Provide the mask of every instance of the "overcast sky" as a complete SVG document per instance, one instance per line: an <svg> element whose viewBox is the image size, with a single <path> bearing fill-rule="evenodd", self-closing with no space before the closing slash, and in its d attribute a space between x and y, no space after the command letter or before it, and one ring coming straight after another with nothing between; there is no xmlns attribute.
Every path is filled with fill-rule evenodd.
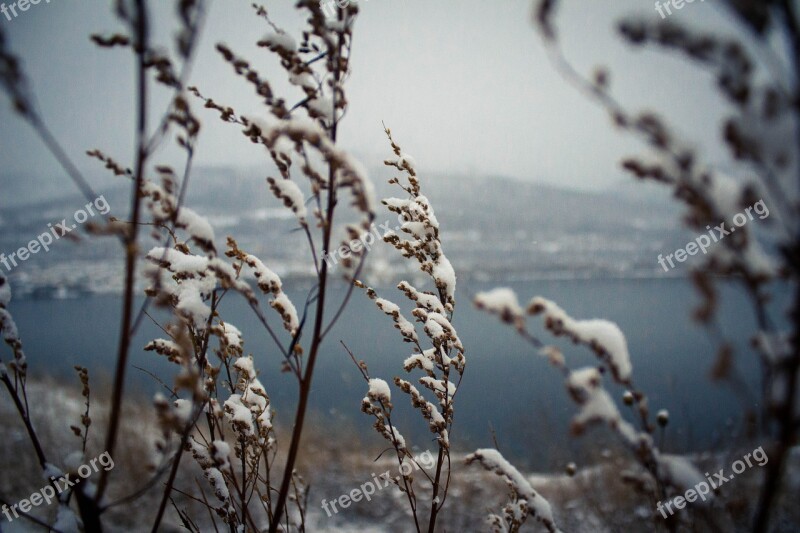
<svg viewBox="0 0 800 533"><path fill-rule="evenodd" d="M552 69L530 18L532 0L364 0L355 33L352 76L348 85L350 108L340 131L344 146L358 155L368 167L375 167L389 151L380 124L384 121L423 171L508 176L574 188L597 189L611 186L625 178L618 165L619 157L637 152L640 145L612 128L606 115L567 84ZM130 165L133 142L133 67L126 51L97 49L87 40L90 33L120 29L106 0L54 0L49 4L42 2L11 20L0 18L33 83L44 116L80 168L95 176L99 168L82 153L97 146ZM596 63L611 68L613 92L633 107L669 113L680 132L705 146L712 160L723 157L708 140L717 138L721 110L714 102L713 80L706 74L664 54L631 50L616 37L613 22L625 13L658 18L650 0L565 0L557 19L566 53L582 72L590 72ZM213 48L219 41L247 57L269 80L283 77L273 58L253 45L269 28L254 16L248 0L213 0L192 79L204 93L245 113L261 113L246 82L235 76ZM28 128L10 113L5 96L0 98L0 186L9 179L58 178L62 173ZM253 166L265 163L265 153L197 105L204 126L197 161L199 165ZM733 27L711 2L696 2L671 15L675 21L729 33ZM301 26L289 0L266 1L275 21L290 31ZM155 17L163 42L172 45L166 30L174 27L172 1L158 0Z"/></svg>

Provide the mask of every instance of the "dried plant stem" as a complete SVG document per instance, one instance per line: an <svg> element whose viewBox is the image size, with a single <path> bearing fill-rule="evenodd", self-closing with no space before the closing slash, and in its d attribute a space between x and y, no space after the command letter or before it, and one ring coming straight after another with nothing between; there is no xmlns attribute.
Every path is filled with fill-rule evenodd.
<svg viewBox="0 0 800 533"><path fill-rule="evenodd" d="M403 465L403 459L404 455L395 436L395 431L391 419L391 415L383 401L378 401L381 408L385 415L390 435L392 435L391 442L395 450L399 465ZM416 532L421 533L417 512L416 499L412 489L409 485L406 476L402 476L405 490L404 491L407 497L414 521ZM360 371L365 381L369 382L369 374L366 368L366 365L362 366L358 361L350 349L341 339L340 342L350 357L353 362ZM427 477L427 472L422 471Z"/></svg>
<svg viewBox="0 0 800 533"><path fill-rule="evenodd" d="M758 505L755 516L753 528L754 532L761 533L768 531L771 511L780 490L781 479L787 455L796 431L795 422L795 397L797 393L797 375L800 368L800 339L797 334L800 330L800 289L797 288L791 315L794 327L793 352L784 363L784 374L786 378L786 391L781 403L775 410L775 418L779 426L776 449L771 452ZM781 7L791 38L793 60L795 73L800 75L800 31L794 10L789 1L782 1ZM800 130L797 130L798 146L800 146ZM796 242L794 254L798 254L798 246ZM795 237L800 243L800 234Z"/></svg>
<svg viewBox="0 0 800 533"><path fill-rule="evenodd" d="M156 516L152 530L155 533L158 529L160 525L176 479L183 453L189 438L192 431L197 426L197 421L204 412L205 402L197 407L191 422L187 424L181 436L181 440L178 450L175 455L170 472ZM204 337L199 358L201 362L198 366L202 368L205 361L209 343L211 323L220 302L225 293L218 298L215 291L212 294L211 311L205 329Z"/></svg>
<svg viewBox="0 0 800 533"><path fill-rule="evenodd" d="M439 510L441 507L440 502L438 502L442 468L445 457L445 452L443 447L440 443L437 460L437 464L433 487L431 510L428 529L429 533L433 533L435 530L435 525Z"/></svg>
<svg viewBox="0 0 800 533"><path fill-rule="evenodd" d="M775 418L779 424L778 437L775 449L770 454L770 460L767 467L754 521L753 531L757 533L766 533L769 528L769 520L771 512L780 491L781 480L788 453L794 440L797 428L795 421L795 398L797 394L797 375L800 370L800 341L797 337L800 326L800 289L796 291L794 307L792 314L795 332L794 349L792 354L784 364L784 369L787 381L785 395L780 404L775 410Z"/></svg>
<svg viewBox="0 0 800 533"><path fill-rule="evenodd" d="M319 285L317 303L312 341L307 366L299 380L300 396L297 407L291 441L276 504L270 524L269 533L276 533L281 520L290 491L294 468L298 456L315 364L323 338L323 326L328 280L328 267L327 262L323 261L319 269ZM323 230L322 250L330 250L336 202L336 170L333 165L329 163L327 200L325 226ZM338 122L335 115L331 123L330 138L335 145L337 138ZM338 68L335 73L335 84L339 83L341 76L341 72ZM337 58L340 54L343 44L341 36L338 45ZM333 108L336 109L334 90L333 101Z"/></svg>
<svg viewBox="0 0 800 533"><path fill-rule="evenodd" d="M176 227L178 214L184 202L186 192L188 188L194 156L194 148L188 145L187 150L188 155L184 167L183 177L181 181L181 187L176 208L171 220L171 226L164 226L169 235L166 237L163 245L166 250L170 239L175 240L174 231ZM143 302L131 327L131 336L134 336L147 313L152 298L147 297Z"/></svg>
<svg viewBox="0 0 800 533"><path fill-rule="evenodd" d="M294 426L289 450L273 518L270 525L270 533L275 533L280 522L289 492L295 464L297 459L308 403L315 364L322 340L322 330L327 289L328 275L327 263L323 261L320 268L319 283L319 290L312 342L307 365L300 381L300 396L294 422ZM335 204L335 172L332 166L329 172L329 182L330 186L323 241L323 249L328 250L331 241L332 225ZM335 143L336 133L336 122L332 129L332 139Z"/></svg>
<svg viewBox="0 0 800 533"><path fill-rule="evenodd" d="M22 402L8 375L4 374L1 379L5 385L26 428L27 433L36 453L40 466L44 469L46 462L46 457L40 442L31 422L29 414Z"/></svg>
<svg viewBox="0 0 800 533"><path fill-rule="evenodd" d="M798 385L797 378L800 368L800 287L795 293L791 317L794 328L792 343L792 352L782 364L782 372L786 380L786 385L784 395L774 412L774 418L779 426L775 450L770 453L770 460L767 466L764 481L754 519L753 528L754 533L764 533L768 531L771 511L780 492L781 480L788 454L797 433L795 408ZM789 0L783 0L780 5L791 41L791 53L795 74L800 76L800 24L796 18L797 14ZM800 233L796 233L794 246L790 253L796 260L792 261L795 276L800 276L800 270L796 258L800 252ZM796 126L797 145L800 149L800 127ZM797 108L795 104L795 115L797 116Z"/></svg>
<svg viewBox="0 0 800 533"><path fill-rule="evenodd" d="M67 173L87 201L93 202L98 196L68 156L41 118L34 114L31 118L31 124L38 135L47 148L56 159L60 165Z"/></svg>
<svg viewBox="0 0 800 533"><path fill-rule="evenodd" d="M48 524L44 521L32 515L17 509L16 512L22 517L44 528L48 531L51 531L57 533L61 533L59 530L55 529ZM2 498L0 498L0 504L5 505L10 507L14 504Z"/></svg>
<svg viewBox="0 0 800 533"><path fill-rule="evenodd" d="M141 215L141 203L140 192L144 178L144 171L147 158L146 146L147 134L147 107L148 101L146 71L144 52L147 48L148 32L148 16L145 0L136 0L136 34L139 48L137 54L137 110L138 114L137 125L137 149L135 177L131 200L132 204L131 229L125 239L126 269L125 287L122 318L116 370L112 395L112 403L105 449L112 457L116 444L120 422L122 401L127 363L132 338L131 331L133 308L139 224ZM98 484L96 501L101 501L107 486L109 472L103 471Z"/></svg>

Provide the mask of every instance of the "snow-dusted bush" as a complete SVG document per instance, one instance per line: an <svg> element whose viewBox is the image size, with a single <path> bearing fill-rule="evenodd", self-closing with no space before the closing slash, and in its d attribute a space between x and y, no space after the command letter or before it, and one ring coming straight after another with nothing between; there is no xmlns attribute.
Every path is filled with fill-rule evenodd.
<svg viewBox="0 0 800 533"><path fill-rule="evenodd" d="M614 125L639 138L649 149L645 155L625 159L621 166L637 178L666 185L686 208L683 220L688 228L702 234L758 202L768 205L778 222L766 239L759 239L750 226L739 226L718 240L692 271L692 278L703 301L694 316L720 341L719 356L712 369L713 378L729 380L736 390L738 385L732 346L720 337L714 315L718 304L717 285L727 281L741 285L748 294L759 328L752 332L753 347L762 371L759 438L771 440L769 459L753 519L753 531L765 532L779 495L791 447L796 443L800 417L800 278L798 223L800 159L800 111L797 105L800 83L800 13L793 2L725 1L722 11L748 30L744 40L678 24L677 20L642 16L621 20L617 28L623 39L633 46L657 48L679 56L712 74L725 112L719 139L735 164L724 171L706 160L693 144L682 140L666 119L651 111L629 111L611 89L609 72L600 66L588 77L571 65L561 51L555 19L560 0L536 0L533 17L552 62L564 79L607 111ZM625 339L618 327L604 320L575 320L547 299L534 298L527 307L527 315L542 315L546 329L556 336L565 336L592 349L600 359L600 366L569 371L559 350L542 344L526 330L524 313L515 296L509 289L497 289L476 296L475 304L510 324L565 374L569 393L581 408L572 425L578 433L589 423L605 423L618 433L657 482L659 491L690 484L692 479L702 479L686 459L662 454L653 444L646 397L635 389ZM624 403L636 405L642 428L636 431L622 416L601 382L604 368L618 384L628 388ZM771 296L788 285L793 293L788 330L779 328L768 306ZM667 424L667 412L660 412L657 422ZM766 252L762 241L769 241L771 250Z"/></svg>
<svg viewBox="0 0 800 533"><path fill-rule="evenodd" d="M277 95L269 78L224 43L217 44L218 53L264 105L261 113L245 116L214 98L213 89L185 86L207 5L203 0L177 0L179 21L173 54L153 41L147 0L116 1L116 11L124 31L91 37L99 47L131 51L137 69L136 149L129 166L96 148L86 153L131 185L131 211L126 219L109 218L87 227L89 232L119 239L126 264L121 329L104 449L111 457L120 446L125 381L133 337L153 304L169 310L171 318L144 348L174 364L174 377L153 401L159 430L146 483L140 487L111 486L108 471L62 495L53 529L101 531L108 509L153 490L161 493L150 518L153 530L159 529L169 506L185 528L196 532L210 523L174 504L176 475L185 467L201 472L197 495L214 527L237 531L306 530L308 488L296 467L318 351L357 287L388 316L411 351L401 366L416 380L394 377L393 384L369 374L366 363L356 362L367 384L361 410L374 418L374 428L391 446L401 474L391 480L406 498L416 530L434 532L450 488L455 401L466 366L465 349L452 322L456 304L456 273L443 251L439 221L422 189L415 162L389 137L394 156L384 162L402 174L389 182L404 192L382 204L403 219L401 228L383 238L429 277L430 287L422 288L403 280L396 286L414 307L410 314L359 281L367 250L354 250L341 264L351 286L342 304L331 310L327 297L332 275L324 254L370 229L377 205L364 167L337 144L337 128L348 107L345 89L357 4L346 2L330 18L318 0L300 0L296 5L308 18L298 39L276 26L263 6L253 6L269 30L256 44L276 57L297 97ZM789 450L797 438L800 355L800 243L798 228L800 20L794 3L731 1L725 7L751 31L753 42L767 50L790 43L777 57L792 63L785 76L761 70L748 43L678 26L673 20L625 20L618 30L633 46L654 45L687 58L711 72L729 111L721 137L738 165L724 172L704 162L691 143L681 141L664 119L651 112L631 112L615 99L605 69L586 79L562 57L553 20L558 0L537 0L534 17L550 54L563 76L609 112L615 124L644 140L651 152L622 162L636 177L663 183L686 207L684 222L701 233L762 198L775 215L774 253L766 253L749 225L717 243L691 275L704 300L696 318L714 329L717 284L722 277L741 284L749 295L760 328L752 336L764 379L760 432L772 442L753 529L765 532L779 493ZM475 304L514 328L555 368L577 408L571 424L576 435L595 425L608 427L630 451L646 476L627 470L618 473L650 502L682 493L704 477L687 458L664 453L653 438L657 425L667 425L669 414L659 410L654 424L647 396L638 389L624 333L607 319L574 319L555 302L535 296L524 308L510 289L499 288L476 295ZM201 124L191 105L197 101L263 151L275 174L265 176L264 186L296 219L298 244L307 245L317 282L303 302L290 300L268 257L258 257L229 237L224 246L204 215L184 205ZM286 372L298 380L299 400L285 461L278 464L280 437L274 423L275 408L241 331L221 314L222 300L242 296L272 339ZM10 361L0 360L0 376L46 479L67 472L47 456L31 417L24 346L9 310L12 289L0 271L0 333L12 352ZM530 517L548 531L559 531L554 516L559 514L497 450L480 449L465 458L506 481L511 500L487 519L492 531L519 531ZM0 82L15 111L29 123L88 200L98 197L47 128L18 60L11 52L0 25ZM410 443L392 421L393 405L406 398L429 427L438 449L435 469L403 468L415 462ZM574 368L560 349L542 342L527 329L530 317L541 317L546 331L590 349L597 357L596 365ZM80 417L68 423L77 440L62 446L85 457L93 424L88 369L76 368L85 400ZM779 330L766 305L777 278L787 279L794 293L789 330ZM166 140L173 140L186 158L183 170L159 164L155 155ZM158 124L150 124L153 81L169 93L169 106ZM731 347L723 342L713 373L721 379L735 377ZM137 276L145 274L147 304L135 308ZM627 416L605 384L626 390L621 399L633 412ZM348 207L357 223L336 225L334 215Z"/></svg>
<svg viewBox="0 0 800 533"><path fill-rule="evenodd" d="M466 460L467 464L477 462L487 470L493 472L505 480L512 493L512 501L505 506L501 515L491 514L486 521L493 531L514 532L518 531L530 514L551 533L557 533L561 531L556 527L550 504L530 485L529 481L496 450L492 449L480 449L469 455Z"/></svg>
<svg viewBox="0 0 800 533"><path fill-rule="evenodd" d="M431 486L427 525L420 508L412 468L391 480L406 495L416 531L434 531L438 514L445 504L451 476L450 460L451 456L450 430L452 426L455 406L454 401L466 366L465 349L451 322L455 308L456 274L444 252L440 236L440 227L431 204L423 194L413 158L400 149L387 128L386 133L395 156L384 162L403 174L388 181L403 191L403 196L383 199L382 204L402 218L401 233L387 232L383 238L407 259L418 262L420 270L431 280L431 290L422 290L403 280L396 287L415 305L411 314L425 336L421 338L414 323L404 316L397 304L379 296L374 289L356 280L356 285L364 289L380 310L391 318L403 341L412 345L413 351L402 365L407 373L417 370L423 374L417 381L436 401L431 401L411 382L400 377L393 378L395 385L419 412L436 438L438 450L435 472L420 470ZM399 465L415 460L404 437L392 422L392 395L387 381L369 376L367 364L351 354L370 388L362 403L362 411L375 418L374 428L393 446Z"/></svg>
<svg viewBox="0 0 800 533"><path fill-rule="evenodd" d="M252 6L269 31L257 44L275 55L296 95L278 96L252 64L220 42L216 50L263 103L262 113L244 117L185 84L207 7L205 0L176 1L179 22L174 55L153 41L147 1L116 2L116 13L126 30L117 34L92 36L99 47L128 49L133 54L137 69L137 148L130 168L98 148L86 153L116 175L131 182L131 211L128 220L108 219L89 228L96 235L113 235L121 241L126 262L121 334L105 447L113 456L119 440L125 379L133 336L153 303L170 311L172 319L160 326L165 335L146 344L145 349L166 358L176 369L173 383L162 382L170 397L159 394L154 402L160 428L150 478L143 488L126 487L127 494L108 495L109 477L105 471L91 490L76 489L80 522L87 531L101 531L103 513L110 507L136 498L148 490L163 490L159 507L152 512L152 530L158 529L170 504L185 527L195 531L208 517L193 517L174 505L175 479L189 457L200 467L206 484L196 498L208 507L210 521L221 521L230 531L305 530L306 486L296 467L317 354L327 333L338 319L349 298L332 310L326 300L333 276L322 258L343 234L369 229L376 209L372 186L362 164L337 145L337 128L348 107L344 83L349 73L353 26L359 9L356 4L336 8L336 18L327 17L318 1L302 0L296 4L308 23L298 40L277 26L263 6ZM213 227L202 214L184 205L201 124L190 104L193 97L243 134L244 140L263 146L267 166L277 168L277 175L265 176L265 186L297 218L299 246L306 246L318 281L304 302L294 303L284 291L281 279L268 267L269 261L240 248L232 236L222 251ZM220 302L238 295L244 298L275 343L275 350L299 385L299 400L283 466L276 463L278 439L273 423L273 405L256 369L256 361L247 353L242 332L221 315ZM29 86L0 29L0 79L17 112L30 123L86 196L96 197L75 165L70 162L37 113ZM25 387L26 367L21 341L7 307L11 294L5 277L0 276L0 323L4 339L13 348L14 361L0 365L0 377L13 398L44 470L50 467L31 424ZM169 108L155 127L148 123L153 82L170 93ZM156 149L172 139L186 158L181 172L155 161ZM90 423L88 372L79 369L88 411L72 429L85 446ZM147 302L136 312L134 301L137 276L145 277ZM344 273L349 280L358 275L366 254L355 252ZM333 216L349 205L357 224L335 225ZM139 230L152 228L149 244ZM276 313L271 316L263 308L264 302Z"/></svg>
<svg viewBox="0 0 800 533"><path fill-rule="evenodd" d="M649 401L646 395L636 388L626 338L618 326L612 322L602 319L580 320L572 318L554 302L538 296L533 298L523 311L515 292L507 288L498 288L475 295L475 306L499 317L502 321L513 324L518 333L535 347L540 355L559 371L564 378L567 391L579 410L572 420L572 431L579 436L587 427L598 424L608 426L630 451L632 455L651 476L654 484L637 483L633 486L659 501L682 493L704 476L685 458L664 455L657 447L653 436L656 426L651 419ZM527 330L527 316L541 316L546 329L556 336L565 336L575 343L584 345L593 351L598 359L598 365L571 369L560 349L552 345L546 345ZM610 374L616 384L627 389L624 399L627 404L633 406L638 419L638 428L624 418L612 396L603 385L603 374ZM658 422L666 424L667 411L661 411ZM681 469L672 468L680 460ZM513 523L507 526L511 531ZM652 486L656 492L650 492Z"/></svg>

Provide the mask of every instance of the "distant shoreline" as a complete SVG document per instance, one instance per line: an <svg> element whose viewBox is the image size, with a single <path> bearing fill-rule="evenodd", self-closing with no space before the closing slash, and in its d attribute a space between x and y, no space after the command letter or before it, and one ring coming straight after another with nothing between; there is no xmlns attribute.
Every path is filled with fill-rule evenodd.
<svg viewBox="0 0 800 533"><path fill-rule="evenodd" d="M671 272L667 274L660 274L656 272L634 272L621 274L605 273L600 274L555 272L550 274L522 274L502 276L490 275L478 272L471 275L461 275L458 280L463 283L477 284L492 283L500 285L507 283L589 281L631 281L690 280L684 272ZM21 287L15 284L12 277L11 284L14 300L36 300L76 300L100 296L120 296L122 292L121 287L116 289L112 287L94 289L83 284L23 284ZM304 276L284 276L283 281L290 289L310 287L312 278ZM391 283L377 283L375 288L389 288L395 285ZM346 286L345 280L337 279L335 285L341 287Z"/></svg>

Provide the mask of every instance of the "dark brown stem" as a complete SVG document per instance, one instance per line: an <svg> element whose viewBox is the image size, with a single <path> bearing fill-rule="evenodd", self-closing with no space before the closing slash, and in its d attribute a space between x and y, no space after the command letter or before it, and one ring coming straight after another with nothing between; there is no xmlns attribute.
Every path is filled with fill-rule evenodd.
<svg viewBox="0 0 800 533"><path fill-rule="evenodd" d="M112 395L112 404L105 449L113 457L118 435L126 370L131 341L131 324L133 311L134 289L137 253L137 245L141 208L140 192L144 177L144 170L147 156L146 152L147 108L147 85L145 61L144 55L147 48L148 30L148 16L145 0L136 0L136 36L138 47L137 76L138 87L137 96L137 106L138 114L136 171L131 200L132 226L125 239L126 269L125 287L122 318L116 370ZM108 471L104 471L99 479L96 501L101 501L107 487Z"/></svg>
<svg viewBox="0 0 800 533"><path fill-rule="evenodd" d="M183 438L181 444L175 455L170 473L162 499L159 506L154 524L151 532L156 533L165 513L167 503L169 499L169 495L172 491L172 487L176 478L184 449L184 440Z"/></svg>
<svg viewBox="0 0 800 533"><path fill-rule="evenodd" d="M391 437L391 441L397 455L398 463L399 467L402 467L405 455L401 450L396 437L397 434L391 421L391 417L390 412L382 401L379 401L380 406L385 414ZM405 475L403 475L401 470L401 474L405 490L403 491L406 494L413 517L417 533L420 533L420 529L417 511L416 498L411 488Z"/></svg>
<svg viewBox="0 0 800 533"><path fill-rule="evenodd" d="M24 424L38 459L41 468L44 470L47 462L46 457L40 442L30 419L30 414L29 410L25 408L16 390L10 380L6 373L2 379L13 401ZM84 524L84 530L88 532L102 532L102 527L100 520L100 513L93 501L85 496L82 489L75 490L77 498L80 514ZM52 484L52 480L47 481Z"/></svg>
<svg viewBox="0 0 800 533"><path fill-rule="evenodd" d="M21 517L26 519L34 523L50 532L58 533L62 533L60 530L56 529L51 526L46 522L34 516L29 514L22 511L17 508L16 511ZM0 504L5 505L11 507L12 503L0 497Z"/></svg>
<svg viewBox="0 0 800 533"><path fill-rule="evenodd" d="M83 488L79 487L74 493L76 497L79 513L83 522L83 530L86 532L102 532L103 528L100 519L101 513L95 501L84 492Z"/></svg>
<svg viewBox="0 0 800 533"><path fill-rule="evenodd" d="M429 521L428 532L433 533L435 530L435 525L440 505L437 500L440 486L441 473L444 460L444 449L442 445L440 445L438 454L436 471L433 486L433 490L431 504L431 509Z"/></svg>
<svg viewBox="0 0 800 533"><path fill-rule="evenodd" d="M46 465L46 457L40 442L30 420L29 412L27 412L22 403L16 390L10 380L7 374L3 374L2 380L6 387L24 424L38 459L41 468L44 469Z"/></svg>
<svg viewBox="0 0 800 533"><path fill-rule="evenodd" d="M276 506L273 512L274 516L270 526L270 533L276 533L280 522L289 492L294 466L296 462L306 414L315 364L322 340L322 332L328 275L327 263L323 262L320 269L319 284L319 296L317 304L312 344L309 355L308 363L300 383L300 397L297 408L291 442ZM328 198L327 219L324 231L323 246L327 251L331 239L333 216L335 201L334 185L335 172L332 166L329 173L329 182L331 186ZM332 136L335 142L335 123Z"/></svg>
<svg viewBox="0 0 800 533"><path fill-rule="evenodd" d="M795 296L794 308L792 314L794 326L793 352L786 361L782 362L783 368L777 372L778 378L785 375L786 383L786 392L780 403L775 410L774 417L779 425L777 442L775 448L770 454L770 459L766 469L764 480L754 521L753 531L757 533L766 533L769 528L769 521L772 509L779 495L782 476L788 454L794 440L795 431L794 418L794 408L797 389L797 375L800 370L800 289L798 289Z"/></svg>
<svg viewBox="0 0 800 533"><path fill-rule="evenodd" d="M179 448L175 455L172 466L152 529L153 533L157 532L161 522L172 491L184 450L189 439L192 429L196 427L197 421L204 411L207 400L202 400L199 406L189 422L184 429L182 434ZM203 342L202 341L200 351L197 355L197 362L201 372L205 363L209 344L211 325L221 299L226 293L218 298L216 292L212 292L211 309L205 326ZM200 401L196 394L194 399L196 403Z"/></svg>
<svg viewBox="0 0 800 533"><path fill-rule="evenodd" d="M299 451L301 438L306 415L315 365L323 337L323 328L325 305L328 281L328 263L323 261L320 267L318 296L314 328L307 366L300 382L300 396L296 413L289 451L284 470L273 519L270 523L269 533L276 533L281 521L290 491L293 473ZM329 164L328 181L328 192L325 225L323 231L323 251L329 250L333 228L333 221L336 203L336 170L333 164ZM333 93L333 101L334 117L331 125L330 139L335 145L337 138L338 121L336 116L336 88ZM338 67L334 73L335 85L337 89L341 78L341 71ZM337 51L337 58L341 57L341 52L343 45L343 39L340 34Z"/></svg>
<svg viewBox="0 0 800 533"><path fill-rule="evenodd" d="M785 378L786 384L784 396L776 407L773 416L778 425L778 434L775 448L771 453L754 519L753 532L764 533L768 531L771 512L780 492L781 479L788 453L795 436L795 398L797 394L797 376L800 369L800 289L796 289L791 317L794 330L792 340L792 352L785 361L780 361L775 373L778 379ZM784 0L780 6L788 33L791 39L793 65L796 78L800 73L800 26L792 3L788 0ZM790 263L795 275L800 275L800 235L795 234L795 244L790 251ZM796 116L798 113L798 95L796 91L794 103ZM796 130L798 148L800 148L800 126Z"/></svg>

